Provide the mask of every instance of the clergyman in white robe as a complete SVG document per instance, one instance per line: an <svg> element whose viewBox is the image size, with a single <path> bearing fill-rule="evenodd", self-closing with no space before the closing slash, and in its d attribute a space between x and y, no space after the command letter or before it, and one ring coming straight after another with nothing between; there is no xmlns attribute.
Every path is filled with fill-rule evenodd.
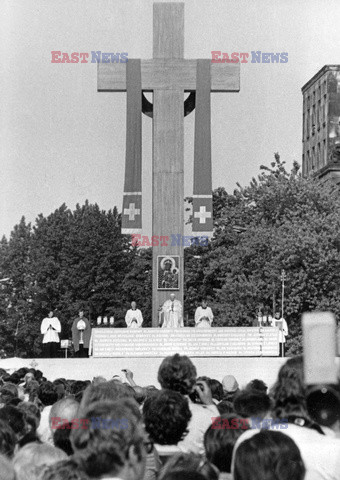
<svg viewBox="0 0 340 480"><path fill-rule="evenodd" d="M197 308L195 314L195 326L198 328L210 328L213 321L213 315L212 311L210 307L207 307L207 303L204 301L202 301L202 305Z"/></svg>
<svg viewBox="0 0 340 480"><path fill-rule="evenodd" d="M161 328L177 328L184 327L183 319L182 306L181 302L175 299L175 295L171 293L170 299L165 301L162 307L162 312L164 316L164 320Z"/></svg>
<svg viewBox="0 0 340 480"><path fill-rule="evenodd" d="M132 302L131 305L132 308L128 310L125 317L125 321L128 328L139 328L142 326L143 320L142 314L140 310L136 308L136 302Z"/></svg>

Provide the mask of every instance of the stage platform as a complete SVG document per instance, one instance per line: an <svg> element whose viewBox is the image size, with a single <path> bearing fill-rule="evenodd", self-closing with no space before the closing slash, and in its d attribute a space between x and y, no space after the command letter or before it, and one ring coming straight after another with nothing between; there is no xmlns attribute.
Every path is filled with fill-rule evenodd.
<svg viewBox="0 0 340 480"><path fill-rule="evenodd" d="M83 359L77 358L59 359L27 359L13 358L0 360L0 367L12 371L21 367L32 367L40 369L48 380L53 380L60 377L79 380L91 380L96 376L103 376L108 380L114 375L120 375L125 379L122 369L129 369L133 372L136 383L143 386L154 385L158 387L157 376L158 369L164 357L154 357L150 358L132 357L128 358L93 358ZM191 357L199 376L208 376L221 381L224 376L228 374L234 375L241 387L254 378L262 379L269 387L275 382L279 369L286 359L279 358L255 358L211 357Z"/></svg>

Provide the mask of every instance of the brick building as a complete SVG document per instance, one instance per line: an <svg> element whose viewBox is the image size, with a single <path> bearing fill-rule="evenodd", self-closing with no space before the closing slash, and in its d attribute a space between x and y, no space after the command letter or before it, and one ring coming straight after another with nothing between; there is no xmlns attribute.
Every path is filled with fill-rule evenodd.
<svg viewBox="0 0 340 480"><path fill-rule="evenodd" d="M318 72L302 87L303 99L303 149L302 170L303 176L316 175L322 180L332 179L333 182L340 184L340 65L326 65Z"/></svg>

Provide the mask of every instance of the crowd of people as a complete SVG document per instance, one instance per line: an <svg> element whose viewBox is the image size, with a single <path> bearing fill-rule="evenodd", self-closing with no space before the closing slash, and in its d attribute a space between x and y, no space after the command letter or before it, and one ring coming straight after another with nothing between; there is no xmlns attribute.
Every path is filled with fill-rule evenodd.
<svg viewBox="0 0 340 480"><path fill-rule="evenodd" d="M326 427L314 422L307 409L306 390L303 379L303 357L290 358L281 368L276 382L269 391L266 384L258 378L241 387L235 376L228 374L219 380L198 375L193 363L188 357L177 354L163 360L158 369L159 388L153 385L141 386L128 369L110 379L99 376L87 381L58 378L51 382L39 370L22 368L12 373L0 369L0 480L185 480L318 480L334 480L340 478L340 415L334 414Z"/></svg>

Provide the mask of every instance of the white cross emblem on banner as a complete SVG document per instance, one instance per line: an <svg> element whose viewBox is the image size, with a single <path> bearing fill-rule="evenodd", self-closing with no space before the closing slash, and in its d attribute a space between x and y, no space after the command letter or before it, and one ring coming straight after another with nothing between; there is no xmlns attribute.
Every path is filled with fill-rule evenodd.
<svg viewBox="0 0 340 480"><path fill-rule="evenodd" d="M207 212L205 206L201 206L199 212L195 212L194 214L194 218L199 218L199 224L206 223L206 218L211 218L211 212Z"/></svg>
<svg viewBox="0 0 340 480"><path fill-rule="evenodd" d="M134 221L135 219L135 215L140 215L140 209L136 209L135 207L135 203L131 203L130 202L129 207L130 208L124 209L124 215L129 215L129 221Z"/></svg>

